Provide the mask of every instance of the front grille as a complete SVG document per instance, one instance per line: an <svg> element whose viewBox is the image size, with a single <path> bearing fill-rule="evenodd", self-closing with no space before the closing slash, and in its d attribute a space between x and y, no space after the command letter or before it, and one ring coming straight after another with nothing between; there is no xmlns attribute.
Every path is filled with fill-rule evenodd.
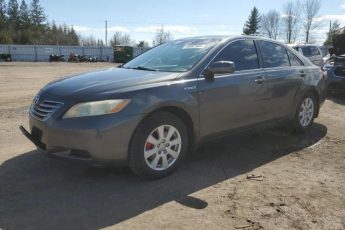
<svg viewBox="0 0 345 230"><path fill-rule="evenodd" d="M63 103L62 102L58 102L45 100L41 102L36 104L33 104L30 111L32 116L33 116L38 119L43 121L44 120L48 119L51 115L61 107L62 107Z"/></svg>

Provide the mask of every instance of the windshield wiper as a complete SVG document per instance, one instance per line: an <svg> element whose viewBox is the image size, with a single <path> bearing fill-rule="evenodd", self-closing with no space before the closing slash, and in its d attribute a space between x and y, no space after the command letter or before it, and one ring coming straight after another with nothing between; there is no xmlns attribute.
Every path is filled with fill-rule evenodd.
<svg viewBox="0 0 345 230"><path fill-rule="evenodd" d="M154 69L141 66L136 66L138 67L130 67L129 69L141 70L150 71L159 71L156 69Z"/></svg>

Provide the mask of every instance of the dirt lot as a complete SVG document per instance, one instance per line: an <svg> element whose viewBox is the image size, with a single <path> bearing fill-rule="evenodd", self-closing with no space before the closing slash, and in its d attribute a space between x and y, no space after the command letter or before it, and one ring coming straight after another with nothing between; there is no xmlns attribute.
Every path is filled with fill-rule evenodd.
<svg viewBox="0 0 345 230"><path fill-rule="evenodd" d="M189 156L184 165L173 175L158 181L144 181L131 174L128 169L93 168L71 162L61 161L48 158L37 152L32 144L21 135L18 128L21 123L27 125L27 109L36 92L45 84L64 75L112 66L111 64L0 63L0 229L97 229L107 227L121 229L313 229L345 229L345 98L333 98L326 101L313 129L303 135L292 134L281 128L230 138L200 149L197 154ZM246 179L248 174L263 175L262 181Z"/></svg>

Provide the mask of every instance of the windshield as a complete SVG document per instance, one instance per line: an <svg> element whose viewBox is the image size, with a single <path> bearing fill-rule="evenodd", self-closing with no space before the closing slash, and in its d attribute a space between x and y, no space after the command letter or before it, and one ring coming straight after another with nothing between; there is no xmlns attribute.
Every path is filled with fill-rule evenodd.
<svg viewBox="0 0 345 230"><path fill-rule="evenodd" d="M122 67L125 68L145 70L154 71L179 72L183 72L187 71L193 67L209 50L221 40L213 38L211 39L201 38L196 39L191 39L171 41L156 47L148 51L129 62Z"/></svg>

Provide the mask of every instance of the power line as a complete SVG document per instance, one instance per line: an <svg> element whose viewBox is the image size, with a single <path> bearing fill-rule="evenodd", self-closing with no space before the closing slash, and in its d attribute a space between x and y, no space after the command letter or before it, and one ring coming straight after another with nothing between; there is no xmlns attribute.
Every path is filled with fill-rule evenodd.
<svg viewBox="0 0 345 230"><path fill-rule="evenodd" d="M107 35L108 31L107 24L107 20L105 20L105 46L107 46L107 42L108 40Z"/></svg>

